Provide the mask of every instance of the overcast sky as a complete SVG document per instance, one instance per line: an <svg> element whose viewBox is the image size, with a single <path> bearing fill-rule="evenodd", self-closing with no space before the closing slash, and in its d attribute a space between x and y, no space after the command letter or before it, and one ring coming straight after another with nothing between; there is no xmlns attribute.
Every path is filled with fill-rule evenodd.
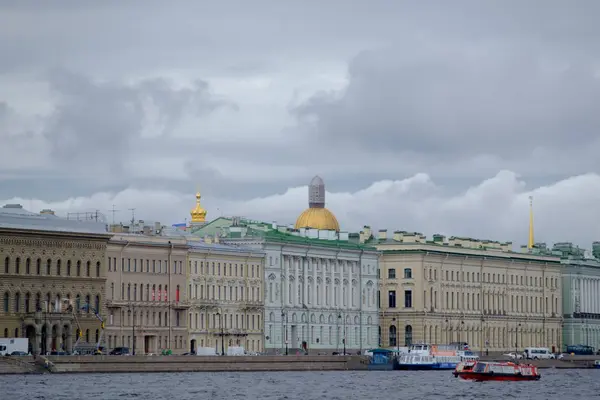
<svg viewBox="0 0 600 400"><path fill-rule="evenodd" d="M572 241L587 247L600 237L600 86L599 1L475 1L311 1L242 0L238 1L23 1L0 4L0 203L19 202L34 212L49 206L61 213L97 209L109 216L113 203L119 211L116 220L130 219L130 208L136 208L136 218L172 223L187 219L199 186L209 218L232 214L288 224L308 205L306 185L316 173L326 181L328 205L345 230L355 231L368 224L376 229L407 230L526 243L528 224L528 196L533 194L536 213L536 241Z"/></svg>

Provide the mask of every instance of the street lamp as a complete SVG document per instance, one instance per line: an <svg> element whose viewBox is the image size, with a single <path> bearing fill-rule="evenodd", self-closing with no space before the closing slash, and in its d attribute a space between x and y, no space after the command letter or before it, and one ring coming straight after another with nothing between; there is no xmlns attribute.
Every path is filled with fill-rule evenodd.
<svg viewBox="0 0 600 400"><path fill-rule="evenodd" d="M136 340L135 325L136 321L135 314L135 305L132 303L130 303L128 309L129 307L129 310L132 314L132 335L133 339L132 346L132 355L134 355L135 357L136 351Z"/></svg>
<svg viewBox="0 0 600 400"><path fill-rule="evenodd" d="M217 311L216 315L219 316L220 327L221 333L221 355L224 356L224 334L222 313L218 312Z"/></svg>
<svg viewBox="0 0 600 400"><path fill-rule="evenodd" d="M282 342L284 339L285 336L285 354L288 355L288 344L287 331L288 317L286 312L284 311L283 310L281 315L282 317L282 326L283 324L283 317L285 317L285 330L282 330ZM285 335L284 337L284 333L285 331Z"/></svg>
<svg viewBox="0 0 600 400"><path fill-rule="evenodd" d="M399 330L397 326L396 329L396 338L397 352L399 356ZM396 326L396 318L392 318L392 322L394 323L394 326Z"/></svg>
<svg viewBox="0 0 600 400"><path fill-rule="evenodd" d="M521 327L521 323L518 323L518 324L515 330L515 360L519 358L517 358L518 354L518 328Z"/></svg>
<svg viewBox="0 0 600 400"><path fill-rule="evenodd" d="M343 324L343 337L342 341L343 345L343 354L346 355L346 341L345 343L346 335L346 322L344 317ZM342 317L342 312L339 312L338 315L338 322ZM338 347L339 349L339 344Z"/></svg>

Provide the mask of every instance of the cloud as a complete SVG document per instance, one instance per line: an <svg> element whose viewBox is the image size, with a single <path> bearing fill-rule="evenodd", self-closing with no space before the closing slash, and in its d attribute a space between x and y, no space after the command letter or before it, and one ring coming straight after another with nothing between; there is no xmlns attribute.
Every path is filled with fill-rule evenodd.
<svg viewBox="0 0 600 400"><path fill-rule="evenodd" d="M594 174L581 175L540 187L528 189L526 183L511 171L502 171L496 175L459 193L452 193L425 174L419 174L403 180L387 180L374 182L368 186L354 192L327 192L327 207L336 214L344 230L359 231L365 224L377 229L419 231L429 236L435 233L503 241L512 240L516 249L528 239L528 196L534 196L536 240L551 243L569 240L587 248L600 234L600 230L594 222L600 218L600 175ZM54 202L16 198L4 200L4 203L19 203L35 212L48 207L65 216L68 212L97 210L106 215L109 222L112 218L111 210L113 203L119 211L116 215L116 221L128 221L131 217L130 208L135 208L136 219L161 222L167 224L184 221L195 204L194 193L178 193L170 191L126 189L115 193L98 193L89 197L70 198ZM280 193L245 201L222 200L205 192L202 201L210 219L223 215L237 215L269 222L275 221L280 224L293 224L296 218L307 206L307 186L290 188Z"/></svg>

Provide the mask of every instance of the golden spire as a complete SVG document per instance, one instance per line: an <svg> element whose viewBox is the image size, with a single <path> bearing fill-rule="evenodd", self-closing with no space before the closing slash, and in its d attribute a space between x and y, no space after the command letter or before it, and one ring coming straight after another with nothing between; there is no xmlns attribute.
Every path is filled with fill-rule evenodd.
<svg viewBox="0 0 600 400"><path fill-rule="evenodd" d="M191 215L191 222L194 223L204 223L205 221L206 216L207 212L206 210L202 208L200 203L201 195L199 191L196 194L196 206L192 209L190 213Z"/></svg>
<svg viewBox="0 0 600 400"><path fill-rule="evenodd" d="M528 248L531 249L534 247L534 229L533 208L533 197L529 196L530 205L529 224L529 233L528 244Z"/></svg>

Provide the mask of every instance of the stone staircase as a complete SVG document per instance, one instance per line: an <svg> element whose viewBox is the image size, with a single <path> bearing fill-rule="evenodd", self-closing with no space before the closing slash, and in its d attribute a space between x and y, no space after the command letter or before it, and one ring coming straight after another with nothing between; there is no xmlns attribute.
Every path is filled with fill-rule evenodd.
<svg viewBox="0 0 600 400"><path fill-rule="evenodd" d="M9 374L38 374L44 372L44 368L42 368L27 357L27 359L22 360L18 358L14 357L4 357L0 356L0 375Z"/></svg>

